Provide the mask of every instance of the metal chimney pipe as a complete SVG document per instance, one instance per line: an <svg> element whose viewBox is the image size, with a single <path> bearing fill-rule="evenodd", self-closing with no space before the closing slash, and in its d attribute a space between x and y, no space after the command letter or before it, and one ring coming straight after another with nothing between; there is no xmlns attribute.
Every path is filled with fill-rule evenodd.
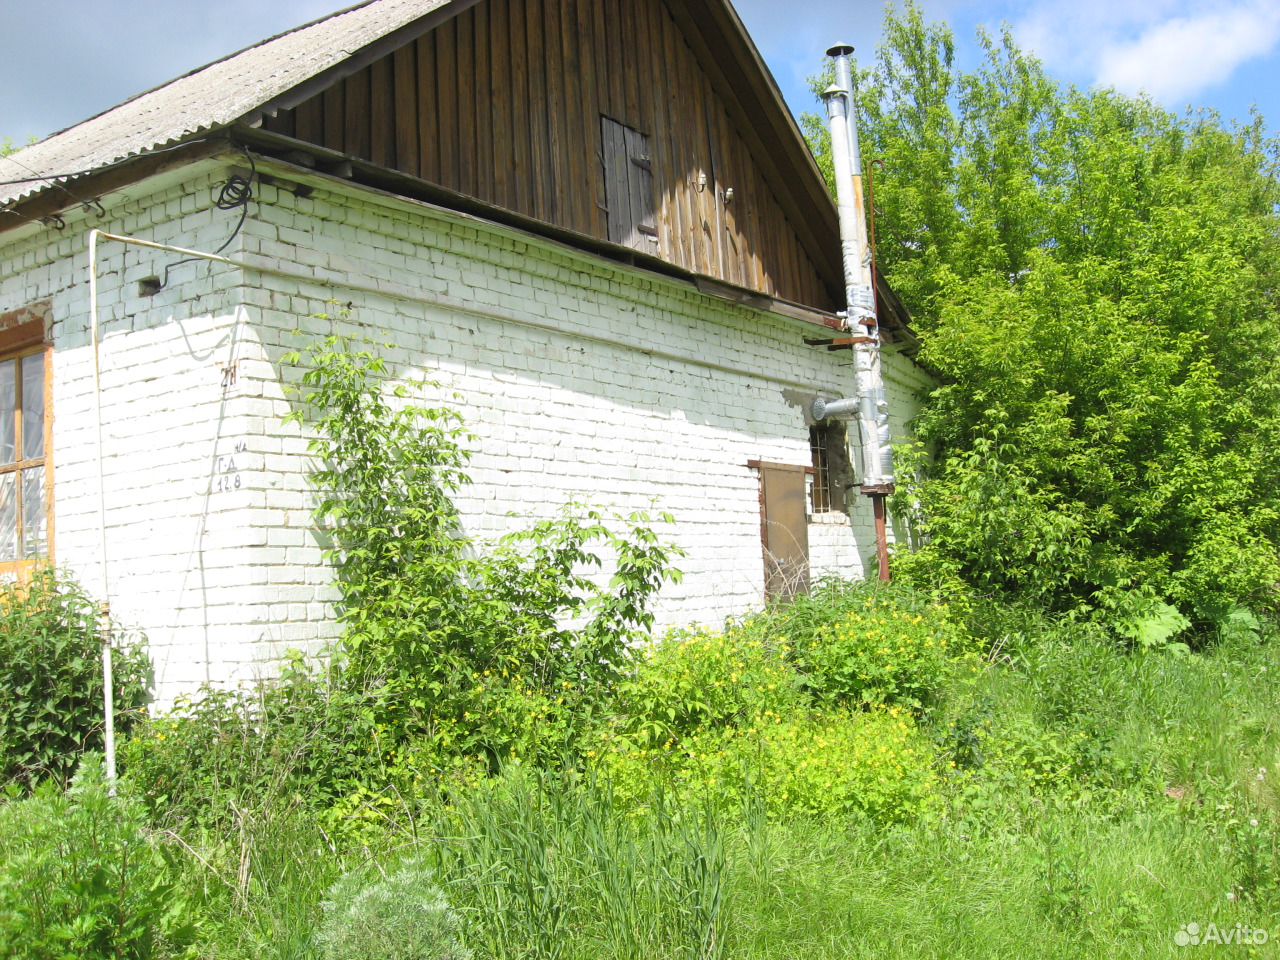
<svg viewBox="0 0 1280 960"><path fill-rule="evenodd" d="M861 178L863 170L856 120L856 112L852 104L852 96L854 89L852 76L851 57L854 52L854 46L846 44L838 44L827 51L827 55L835 60L835 86L848 93L850 106L847 112L849 120L849 140L850 161L854 175Z"/></svg>
<svg viewBox="0 0 1280 960"><path fill-rule="evenodd" d="M855 364L862 467L862 492L873 498L881 579L889 579L885 496L893 490L892 441L881 364L881 342L868 233L850 56L854 47L840 43L826 51L835 61L836 82L824 92L830 127L847 305L846 324L855 335Z"/></svg>
<svg viewBox="0 0 1280 960"><path fill-rule="evenodd" d="M835 60L837 82L824 93L830 123L848 312L847 322L859 341L855 346L855 366L860 409L858 418L862 445L864 494L888 493L894 482L888 410L881 369L880 338L862 185L857 135L851 87L850 45L838 45L827 51Z"/></svg>

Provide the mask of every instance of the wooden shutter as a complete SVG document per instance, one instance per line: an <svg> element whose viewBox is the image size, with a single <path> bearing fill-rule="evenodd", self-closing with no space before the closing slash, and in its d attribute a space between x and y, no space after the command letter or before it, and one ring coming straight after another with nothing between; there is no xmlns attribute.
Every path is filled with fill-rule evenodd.
<svg viewBox="0 0 1280 960"><path fill-rule="evenodd" d="M602 117L602 163L604 175L609 240L646 253L657 254L659 241L654 200L652 161L647 136L607 117Z"/></svg>
<svg viewBox="0 0 1280 960"><path fill-rule="evenodd" d="M762 522L761 527L765 569L766 598L790 598L808 591L810 574L809 559L806 476L811 468L783 464L757 463L760 473Z"/></svg>

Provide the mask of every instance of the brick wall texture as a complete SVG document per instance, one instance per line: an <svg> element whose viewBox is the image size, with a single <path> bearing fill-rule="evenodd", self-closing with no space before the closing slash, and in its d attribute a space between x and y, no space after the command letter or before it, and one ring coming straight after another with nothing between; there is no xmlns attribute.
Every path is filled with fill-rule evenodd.
<svg viewBox="0 0 1280 960"><path fill-rule="evenodd" d="M340 331L375 343L396 381L434 380L433 396L460 395L459 409L473 435L472 480L458 501L468 533L483 540L552 515L571 500L619 512L668 511L676 520L665 532L685 550L683 581L663 592L659 624L719 623L764 601L758 479L748 460L809 463L808 403L853 392L851 355L804 346L814 327L702 295L689 286L479 220L343 185L328 184L304 199L281 187L264 186L226 255L251 267L192 262L174 267L162 292L147 296L139 287L178 257L104 240L98 255L109 594L115 616L146 634L156 666L157 699L162 705L206 682L233 684L264 675L288 648L316 654L334 637L334 588L313 523L306 432L282 421L297 401L286 387L299 373L282 359L318 336ZM98 593L100 580L94 400L89 329L87 231L93 227L192 249L212 250L228 238L239 214L214 210L211 198L227 167L212 163L189 167L108 199L107 216L69 215L65 231L32 228L0 238L0 313L52 300L55 559ZM869 500L852 494L848 512L811 517L809 536L813 573L859 576L876 565ZM884 371L899 439L928 380L908 359L887 351Z"/></svg>

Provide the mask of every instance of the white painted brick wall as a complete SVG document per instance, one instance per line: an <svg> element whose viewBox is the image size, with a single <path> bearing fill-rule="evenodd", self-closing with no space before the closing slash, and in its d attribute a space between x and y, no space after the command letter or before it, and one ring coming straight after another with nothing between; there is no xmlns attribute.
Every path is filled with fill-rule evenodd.
<svg viewBox="0 0 1280 960"><path fill-rule="evenodd" d="M763 601L757 477L747 460L809 463L803 395L851 393L849 355L803 346L806 329L787 319L728 305L679 284L477 221L358 191L321 189L305 200L268 186L228 254L293 276L199 264L181 267L171 288L150 299L137 296L137 280L161 272L169 256L111 244L102 248L103 382L112 602L118 616L148 632L162 703L208 679L227 684L255 676L288 647L314 652L333 635L333 587L312 527L305 437L281 420L292 408L282 356L335 327L314 317L333 299L353 305L347 330L379 343L395 377L408 382L425 375L463 397L461 412L476 437L469 485L458 502L468 531L485 539L552 515L571 499L618 511L670 511L678 521L667 533L687 551L684 580L660 599L660 623L717 622ZM54 300L55 369L54 428L57 558L92 586L97 585L96 492L84 232L92 225L197 249L213 249L225 239L235 215L210 213L207 201L220 167L183 182L159 181L109 205L110 223L71 222L65 235L0 242L0 312L46 297ZM869 503L854 497L852 516L818 516L809 527L813 571L858 574L875 566ZM908 360L886 356L889 395L900 429L925 381ZM221 371L235 362L236 382L224 391Z"/></svg>

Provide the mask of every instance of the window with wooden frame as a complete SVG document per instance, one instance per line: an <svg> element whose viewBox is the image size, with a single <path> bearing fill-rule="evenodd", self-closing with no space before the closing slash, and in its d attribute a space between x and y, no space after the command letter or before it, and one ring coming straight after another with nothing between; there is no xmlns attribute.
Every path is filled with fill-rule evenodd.
<svg viewBox="0 0 1280 960"><path fill-rule="evenodd" d="M50 441L48 350L43 341L43 323L39 322L37 343L0 352L0 578L22 577L37 561L51 558L51 513L52 463L49 455ZM0 343L16 339L27 331L17 328L0 334Z"/></svg>

